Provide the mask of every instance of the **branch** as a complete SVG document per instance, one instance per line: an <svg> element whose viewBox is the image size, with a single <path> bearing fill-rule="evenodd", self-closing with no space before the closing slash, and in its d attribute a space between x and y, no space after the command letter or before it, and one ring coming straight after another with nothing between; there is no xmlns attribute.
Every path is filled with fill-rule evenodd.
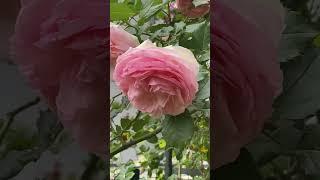
<svg viewBox="0 0 320 180"><path fill-rule="evenodd" d="M16 116L17 115L21 112L39 103L41 98L37 97L35 99L25 104L10 112L6 114L6 119L7 119L1 130L0 135L0 144L1 144L5 136L9 129L9 128L13 122Z"/></svg>
<svg viewBox="0 0 320 180"><path fill-rule="evenodd" d="M112 104L117 97L123 94L121 93L116 94L118 95L113 96L111 101L110 104L111 106Z"/></svg>
<svg viewBox="0 0 320 180"><path fill-rule="evenodd" d="M145 135L135 140L133 140L116 149L113 151L111 151L110 156L111 158L110 159L115 155L127 149L132 146L137 144L143 141L151 138L156 135L162 131L162 127L161 127L157 129L156 130Z"/></svg>

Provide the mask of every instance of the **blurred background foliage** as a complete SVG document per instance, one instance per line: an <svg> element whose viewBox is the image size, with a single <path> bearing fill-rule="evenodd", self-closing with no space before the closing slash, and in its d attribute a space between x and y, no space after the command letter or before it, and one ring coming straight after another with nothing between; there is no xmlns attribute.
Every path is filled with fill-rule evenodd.
<svg viewBox="0 0 320 180"><path fill-rule="evenodd" d="M244 177L255 180L261 179L268 180L320 180L320 126L319 122L320 114L320 44L320 0L281 0L287 10L286 21L286 26L284 30L279 49L279 59L284 76L283 88L283 92L276 100L274 104L274 112L272 118L265 125L262 135L244 149L236 162L221 168L216 171L216 175L217 179L234 179L238 177Z"/></svg>

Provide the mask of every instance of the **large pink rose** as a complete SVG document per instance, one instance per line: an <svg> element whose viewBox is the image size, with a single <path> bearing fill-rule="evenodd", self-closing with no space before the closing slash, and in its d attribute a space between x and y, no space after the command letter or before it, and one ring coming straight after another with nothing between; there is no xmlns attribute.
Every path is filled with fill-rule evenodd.
<svg viewBox="0 0 320 180"><path fill-rule="evenodd" d="M182 47L178 46L157 47L148 40L135 48L132 48L122 55L118 57L116 66L114 72L114 79L117 85L128 98L134 107L143 112L147 112L156 117L163 115L161 114L177 115L184 112L186 107L190 105L198 89L198 85L196 77L199 70L199 65L191 51Z"/></svg>
<svg viewBox="0 0 320 180"><path fill-rule="evenodd" d="M135 47L139 45L139 42L136 36L134 36L124 30L118 25L116 25L112 23L110 23L110 47L111 65L114 66L116 61L117 57L125 52L131 47Z"/></svg>
<svg viewBox="0 0 320 180"><path fill-rule="evenodd" d="M230 162L234 161L237 157L241 148L253 140L260 132L266 120L271 116L273 100L281 92L282 75L277 58L277 46L283 26L283 10L281 5L278 0L259 1L255 0L222 0L214 2L213 11L212 41L213 55L213 100L214 105L213 112L213 132L214 136L211 145L213 153L213 169Z"/></svg>
<svg viewBox="0 0 320 180"><path fill-rule="evenodd" d="M103 153L107 153L107 119L106 102L108 97L107 80L108 50L107 52L109 26L106 22L106 10L108 6L106 1L96 0L23 0L21 10L17 20L13 42L13 50L15 54L15 61L19 68L33 88L38 91L48 103L52 110L56 111L65 128L71 131L74 137L83 147L92 152Z"/></svg>
<svg viewBox="0 0 320 180"><path fill-rule="evenodd" d="M201 17L205 15L209 12L210 9L209 4L206 4L195 7L193 3L193 0L176 0L176 6L179 11L184 15L191 18L196 18Z"/></svg>

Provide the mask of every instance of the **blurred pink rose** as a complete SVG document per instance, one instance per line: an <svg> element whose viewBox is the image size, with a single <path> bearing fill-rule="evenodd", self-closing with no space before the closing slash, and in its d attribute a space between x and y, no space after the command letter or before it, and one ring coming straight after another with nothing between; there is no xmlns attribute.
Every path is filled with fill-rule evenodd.
<svg viewBox="0 0 320 180"><path fill-rule="evenodd" d="M214 2L213 9L213 23L215 25L211 31L213 40L212 44L213 52L213 78L214 84L213 93L213 101L215 105L213 111L213 130L214 136L211 145L213 153L213 168L216 168L227 163L234 161L237 157L241 148L253 140L261 131L266 120L271 116L273 100L281 91L282 85L282 75L277 58L277 46L283 26L283 8L278 0L261 1L249 0L237 1L239 0L222 0Z"/></svg>
<svg viewBox="0 0 320 180"><path fill-rule="evenodd" d="M16 23L15 32L13 39L13 51L15 55L15 61L19 68L33 88L41 93L44 99L46 99L51 109L57 112L63 124L73 135L76 140L85 148L90 151L98 153L107 153L107 118L106 104L108 96L107 93L107 72L108 54L107 47L109 26L106 22L106 10L108 7L106 1L96 0L22 0L22 7Z"/></svg>
<svg viewBox="0 0 320 180"><path fill-rule="evenodd" d="M176 6L178 10L179 11L184 15L191 18L196 18L201 17L205 15L209 12L210 9L209 4L206 4L195 7L193 3L193 0L176 0ZM209 2L210 4L210 1Z"/></svg>
<svg viewBox="0 0 320 180"><path fill-rule="evenodd" d="M131 47L135 47L139 45L139 42L136 36L132 35L124 30L118 25L116 25L112 23L110 23L110 47L111 65L114 66L116 61L117 57L125 52Z"/></svg>
<svg viewBox="0 0 320 180"><path fill-rule="evenodd" d="M148 40L135 48L132 48L118 58L113 77L116 83L119 87L128 97L133 106L143 112L147 112L154 116L158 117L163 114L176 115L184 112L186 107L190 105L198 89L198 85L196 77L199 70L199 65L191 51L182 47L178 46L157 47Z"/></svg>

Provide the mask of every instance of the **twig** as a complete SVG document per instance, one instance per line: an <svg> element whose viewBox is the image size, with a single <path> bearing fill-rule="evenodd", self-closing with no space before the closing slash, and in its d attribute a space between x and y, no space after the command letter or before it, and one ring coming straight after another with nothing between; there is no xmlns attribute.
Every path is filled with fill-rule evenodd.
<svg viewBox="0 0 320 180"><path fill-rule="evenodd" d="M156 135L162 131L162 127L161 127L157 129L156 130L145 135L135 140L133 140L116 149L110 153L110 159L115 155L125 150L130 147L139 143L143 141L151 138Z"/></svg>
<svg viewBox="0 0 320 180"><path fill-rule="evenodd" d="M1 130L0 135L0 144L2 143L3 139L4 139L7 132L8 132L9 128L13 122L16 116L17 115L21 112L39 103L41 98L37 97L35 99L25 104L10 112L6 114L6 117L7 119Z"/></svg>
<svg viewBox="0 0 320 180"><path fill-rule="evenodd" d="M120 93L112 97L112 99L110 103L110 106L118 96L122 95L122 93Z"/></svg>

